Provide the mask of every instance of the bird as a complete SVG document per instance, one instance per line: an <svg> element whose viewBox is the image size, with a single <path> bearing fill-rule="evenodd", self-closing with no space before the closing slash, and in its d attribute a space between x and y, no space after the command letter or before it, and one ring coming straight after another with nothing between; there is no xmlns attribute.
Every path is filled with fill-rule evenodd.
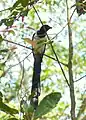
<svg viewBox="0 0 86 120"><path fill-rule="evenodd" d="M35 108L33 109L36 109L38 105L38 98L40 95L41 90L40 81L41 67L41 65L44 53L45 53L46 44L47 38L47 31L52 28L53 27L51 27L48 25L42 25L40 29L38 30L33 34L32 41L35 41L35 45L33 46L32 47L32 51L34 60L33 69L32 83L31 94L31 102L30 100L31 105Z"/></svg>

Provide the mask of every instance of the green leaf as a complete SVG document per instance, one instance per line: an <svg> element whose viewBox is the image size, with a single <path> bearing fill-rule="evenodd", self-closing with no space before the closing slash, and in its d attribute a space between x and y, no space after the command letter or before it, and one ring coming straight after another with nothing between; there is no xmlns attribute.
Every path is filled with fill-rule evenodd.
<svg viewBox="0 0 86 120"><path fill-rule="evenodd" d="M22 108L25 113L29 112L30 113L31 111L31 114L34 110L33 106L29 105L28 103L24 102L22 106Z"/></svg>
<svg viewBox="0 0 86 120"><path fill-rule="evenodd" d="M12 26L14 21L14 19L12 18L10 18L6 20L4 24L7 26Z"/></svg>
<svg viewBox="0 0 86 120"><path fill-rule="evenodd" d="M28 9L26 9L22 11L21 15L23 16L27 16L28 12Z"/></svg>
<svg viewBox="0 0 86 120"><path fill-rule="evenodd" d="M16 16L19 12L16 10L14 10L11 14L10 16L16 17Z"/></svg>
<svg viewBox="0 0 86 120"><path fill-rule="evenodd" d="M10 35L10 33L14 35L15 35L15 31L13 30L9 30L8 32Z"/></svg>
<svg viewBox="0 0 86 120"><path fill-rule="evenodd" d="M0 53L7 52L10 50L8 49L2 49L1 48Z"/></svg>
<svg viewBox="0 0 86 120"><path fill-rule="evenodd" d="M18 112L18 110L11 108L5 104L1 101L0 102L0 110L7 113L12 115L13 114L17 114Z"/></svg>
<svg viewBox="0 0 86 120"><path fill-rule="evenodd" d="M3 97L3 95L0 91L0 97Z"/></svg>
<svg viewBox="0 0 86 120"><path fill-rule="evenodd" d="M1 22L4 23L5 23L7 19L2 19Z"/></svg>
<svg viewBox="0 0 86 120"><path fill-rule="evenodd" d="M14 4L11 10L11 11L15 9L20 3L21 0L17 0Z"/></svg>
<svg viewBox="0 0 86 120"><path fill-rule="evenodd" d="M10 18L6 19L7 18L3 19L2 18L1 23L3 23L7 26L11 26L13 24L14 20L14 18Z"/></svg>
<svg viewBox="0 0 86 120"><path fill-rule="evenodd" d="M0 44L3 40L3 39L1 35L0 36Z"/></svg>
<svg viewBox="0 0 86 120"><path fill-rule="evenodd" d="M35 113L35 118L38 118L48 113L49 112L54 108L55 108L61 97L61 93L57 92L53 92L55 93L51 93L43 98L43 99L40 103Z"/></svg>
<svg viewBox="0 0 86 120"><path fill-rule="evenodd" d="M26 7L28 5L28 1L30 0L22 0L20 1L23 7Z"/></svg>
<svg viewBox="0 0 86 120"><path fill-rule="evenodd" d="M2 102L2 99L3 95L0 91L0 102Z"/></svg>
<svg viewBox="0 0 86 120"><path fill-rule="evenodd" d="M6 63L0 63L0 70L4 70L5 64Z"/></svg>
<svg viewBox="0 0 86 120"><path fill-rule="evenodd" d="M10 119L6 119L9 120L19 120L15 118L8 118Z"/></svg>
<svg viewBox="0 0 86 120"><path fill-rule="evenodd" d="M2 23L2 19L0 22L0 26L1 26L3 22Z"/></svg>

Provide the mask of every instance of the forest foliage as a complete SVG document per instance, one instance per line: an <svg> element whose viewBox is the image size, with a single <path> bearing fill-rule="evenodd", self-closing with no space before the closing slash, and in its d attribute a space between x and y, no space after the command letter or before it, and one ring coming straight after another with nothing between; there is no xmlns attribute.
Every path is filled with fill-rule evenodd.
<svg viewBox="0 0 86 120"><path fill-rule="evenodd" d="M73 94L75 97L75 112L76 120L86 120L86 62L86 25L85 27L86 21L86 16L85 11L83 14L79 14L76 9L77 7L81 5L85 7L85 3L74 3L77 1L63 0L6 0L2 0L0 3L1 8L0 11L0 120L30 120L34 119L47 120L75 120L72 118L72 114L70 114L71 109L73 109L71 106L71 99ZM31 91L31 84L33 69L33 60L32 49L31 45L25 42L24 38L28 38L32 39L32 36L35 31L42 26L42 22L44 24L48 24L53 27L48 34L51 41L52 39L52 46L49 42L47 45L42 64L41 81L41 88L42 86L41 95L39 98L39 105L35 113L33 109L30 105ZM73 76L69 76L70 72L69 68L71 68L70 63L72 63L72 69ZM72 37L73 51L71 50L69 43ZM74 87L74 93L71 92L71 82ZM72 32L72 36L70 36L70 28ZM70 81L71 77L73 77L73 81ZM71 55L71 59L69 64L69 59ZM66 8L68 4L68 9ZM69 18L67 17L69 13Z"/></svg>

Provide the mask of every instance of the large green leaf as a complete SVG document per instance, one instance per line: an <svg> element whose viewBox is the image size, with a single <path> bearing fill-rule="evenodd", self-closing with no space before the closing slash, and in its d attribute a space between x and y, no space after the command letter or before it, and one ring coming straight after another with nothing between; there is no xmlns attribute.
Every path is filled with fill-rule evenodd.
<svg viewBox="0 0 86 120"><path fill-rule="evenodd" d="M12 115L13 114L17 114L18 112L18 110L11 108L5 104L1 101L0 102L0 110L7 113Z"/></svg>
<svg viewBox="0 0 86 120"><path fill-rule="evenodd" d="M48 113L49 112L54 108L55 108L61 97L61 93L57 92L53 92L55 93L51 93L43 98L43 99L40 103L35 113L35 118L38 118Z"/></svg>

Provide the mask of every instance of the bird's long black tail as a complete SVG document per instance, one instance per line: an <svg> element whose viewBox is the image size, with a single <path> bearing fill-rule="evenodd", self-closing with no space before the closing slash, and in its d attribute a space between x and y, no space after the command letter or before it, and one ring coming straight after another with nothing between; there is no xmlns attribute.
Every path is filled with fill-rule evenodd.
<svg viewBox="0 0 86 120"><path fill-rule="evenodd" d="M44 57L40 54L36 54L35 56L34 54L34 64L33 73L32 84L31 95L32 95L31 102L32 106L33 104L34 109L36 109L38 105L38 98L40 95L40 90L41 92L40 88L41 90L40 85L40 79L41 67L42 57Z"/></svg>

